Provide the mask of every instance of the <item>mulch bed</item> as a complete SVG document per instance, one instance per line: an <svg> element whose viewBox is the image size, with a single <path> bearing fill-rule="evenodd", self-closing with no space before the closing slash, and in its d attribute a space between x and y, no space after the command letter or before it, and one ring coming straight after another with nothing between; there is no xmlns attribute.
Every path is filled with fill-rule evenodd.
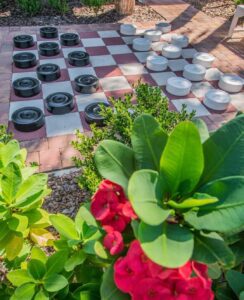
<svg viewBox="0 0 244 300"><path fill-rule="evenodd" d="M143 4L137 3L135 9L134 14L130 16L122 16L117 13L114 8L113 4L104 5L98 13L97 15L93 9L86 6L82 6L80 1L69 1L69 11L63 15L44 7L41 14L31 17L18 8L18 7L13 0L4 0L0 2L0 26L11 26L50 25L80 24L104 23L123 22L137 22L155 21L162 20L162 16L148 6Z"/></svg>

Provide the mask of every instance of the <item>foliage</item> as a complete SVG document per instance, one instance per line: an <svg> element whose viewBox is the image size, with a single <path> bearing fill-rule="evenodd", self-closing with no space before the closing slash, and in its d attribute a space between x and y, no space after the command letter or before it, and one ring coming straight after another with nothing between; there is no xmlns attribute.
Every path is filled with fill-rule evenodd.
<svg viewBox="0 0 244 300"><path fill-rule="evenodd" d="M48 0L48 3L50 7L63 14L67 12L69 8L68 5L67 0Z"/></svg>
<svg viewBox="0 0 244 300"><path fill-rule="evenodd" d="M81 0L82 4L86 5L92 8L93 8L94 12L97 14L99 10L100 10L102 6L108 2L110 1L107 0L82 0L82 2Z"/></svg>
<svg viewBox="0 0 244 300"><path fill-rule="evenodd" d="M74 158L76 165L82 169L82 172L79 181L81 187L86 188L92 192L95 191L101 179L97 171L94 160L94 150L97 144L104 139L110 139L121 142L127 145L131 146L131 138L133 121L140 115L143 113L151 114L159 123L162 128L169 133L180 122L184 120L191 119L195 113L187 114L184 106L180 112L170 111L168 100L162 93L161 89L157 87L152 87L147 84L138 84L135 88L135 95L129 94L125 95L124 99L117 99L111 98L112 107L102 107L102 112L101 113L105 118L105 128L100 128L94 125L91 125L92 134L84 135L83 133L77 132L77 141L73 142L73 147L80 152L82 159ZM136 98L136 104L135 106L133 99Z"/></svg>
<svg viewBox="0 0 244 300"><path fill-rule="evenodd" d="M39 0L17 0L19 7L25 12L31 16L35 15L41 11L42 9L42 2Z"/></svg>
<svg viewBox="0 0 244 300"><path fill-rule="evenodd" d="M244 0L235 0L236 5L244 4Z"/></svg>
<svg viewBox="0 0 244 300"><path fill-rule="evenodd" d="M5 125L0 124L0 143L4 143L5 144L9 142L12 138L13 137L12 133L8 133L7 130L7 126Z"/></svg>

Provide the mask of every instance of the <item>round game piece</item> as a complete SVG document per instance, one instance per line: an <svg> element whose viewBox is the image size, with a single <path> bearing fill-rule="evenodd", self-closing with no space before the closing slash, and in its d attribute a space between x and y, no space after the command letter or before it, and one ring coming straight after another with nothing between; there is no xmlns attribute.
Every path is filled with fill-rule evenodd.
<svg viewBox="0 0 244 300"><path fill-rule="evenodd" d="M75 78L75 88L78 92L86 94L90 94L95 93L99 86L99 82L98 78L93 75L81 75Z"/></svg>
<svg viewBox="0 0 244 300"><path fill-rule="evenodd" d="M180 47L174 45L168 44L167 45L163 45L162 50L162 55L166 57L167 58L173 59L175 58L179 58L181 56L182 50Z"/></svg>
<svg viewBox="0 0 244 300"><path fill-rule="evenodd" d="M148 69L155 71L163 71L167 69L168 65L168 59L164 57L155 55L152 55L147 57L147 61L146 65Z"/></svg>
<svg viewBox="0 0 244 300"><path fill-rule="evenodd" d="M45 101L45 105L48 111L53 114L58 115L60 115L68 113L72 111L74 107L74 100L72 95L68 93L62 92L58 92L51 94L47 97Z"/></svg>
<svg viewBox="0 0 244 300"><path fill-rule="evenodd" d="M80 39L78 34L74 33L65 33L60 36L61 42L62 45L67 46L74 46L79 44L80 43Z"/></svg>
<svg viewBox="0 0 244 300"><path fill-rule="evenodd" d="M15 47L24 49L25 48L29 48L33 46L34 44L34 40L32 36L30 35L17 35L19 36L15 36L13 39Z"/></svg>
<svg viewBox="0 0 244 300"><path fill-rule="evenodd" d="M172 27L170 23L166 22L160 22L156 24L156 29L159 30L163 33L168 33L170 32Z"/></svg>
<svg viewBox="0 0 244 300"><path fill-rule="evenodd" d="M218 84L221 89L227 92L234 93L236 93L242 90L244 80L239 76L235 74L225 74L221 76Z"/></svg>
<svg viewBox="0 0 244 300"><path fill-rule="evenodd" d="M215 59L213 55L207 53L201 52L197 53L196 53L193 58L193 64L199 64L205 67L206 68L210 68L212 64Z"/></svg>
<svg viewBox="0 0 244 300"><path fill-rule="evenodd" d="M176 34L172 36L171 41L172 44L177 46L181 48L184 48L188 46L189 42L189 38L187 36L178 34Z"/></svg>
<svg viewBox="0 0 244 300"><path fill-rule="evenodd" d="M217 89L211 89L205 94L204 98L203 103L208 107L211 109L218 110L226 110L231 100L230 95L224 91Z"/></svg>
<svg viewBox="0 0 244 300"><path fill-rule="evenodd" d="M24 132L29 132L37 130L43 126L45 122L44 115L41 109L34 107L24 107L15 111L12 115L12 121L16 130Z"/></svg>
<svg viewBox="0 0 244 300"><path fill-rule="evenodd" d="M185 78L191 81L202 81L204 79L206 71L206 68L201 65L197 64L186 64L184 68L183 75Z"/></svg>
<svg viewBox="0 0 244 300"><path fill-rule="evenodd" d="M37 60L35 54L28 52L21 52L19 53L18 53L13 56L13 60L14 64L17 68L23 68L21 69L30 68L36 65L37 64Z"/></svg>
<svg viewBox="0 0 244 300"><path fill-rule="evenodd" d="M103 126L105 118L100 115L101 109L100 107L103 105L108 107L109 105L109 104L102 102L95 102L97 103L92 103L86 106L84 111L85 115L85 119L89 124L91 123L95 123L99 126Z"/></svg>
<svg viewBox="0 0 244 300"><path fill-rule="evenodd" d="M166 89L170 94L177 96L186 96L190 92L192 84L191 83L189 80L179 77L172 77L167 80Z"/></svg>
<svg viewBox="0 0 244 300"><path fill-rule="evenodd" d="M160 30L147 30L146 32L145 30L144 37L148 39L152 42L155 42L160 41L160 40L162 33Z"/></svg>
<svg viewBox="0 0 244 300"><path fill-rule="evenodd" d="M58 79L61 75L60 67L58 65L50 63L45 63L47 64L43 64L39 66L38 65L37 71L37 75L39 80L46 82L50 82Z"/></svg>
<svg viewBox="0 0 244 300"><path fill-rule="evenodd" d="M120 33L124 35L135 35L137 30L137 26L133 24L121 24L120 27Z"/></svg>
<svg viewBox="0 0 244 300"><path fill-rule="evenodd" d="M149 51L151 48L151 41L149 39L145 38L135 38L133 41L133 49L139 51Z"/></svg>
<svg viewBox="0 0 244 300"><path fill-rule="evenodd" d="M55 27L48 26L46 27L41 27L40 30L40 36L43 38L51 39L52 38L57 38L58 36L58 29Z"/></svg>
<svg viewBox="0 0 244 300"><path fill-rule="evenodd" d="M68 61L70 65L77 66L84 66L89 64L90 63L89 54L85 52L81 51L74 51L68 54Z"/></svg>
<svg viewBox="0 0 244 300"><path fill-rule="evenodd" d="M40 85L39 81L35 78L27 77L23 77L25 78L20 78L14 81L13 84L13 88L16 96L23 97L30 97L36 95L40 92Z"/></svg>
<svg viewBox="0 0 244 300"><path fill-rule="evenodd" d="M55 42L44 42L39 45L39 49L40 55L45 56L54 56L59 54L60 53L59 44Z"/></svg>

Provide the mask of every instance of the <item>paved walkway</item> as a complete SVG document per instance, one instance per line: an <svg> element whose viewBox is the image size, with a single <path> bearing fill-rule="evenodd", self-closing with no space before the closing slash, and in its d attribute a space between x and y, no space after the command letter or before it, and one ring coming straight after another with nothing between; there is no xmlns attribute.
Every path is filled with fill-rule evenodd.
<svg viewBox="0 0 244 300"><path fill-rule="evenodd" d="M229 22L221 18L212 18L199 11L182 1L178 0L154 0L149 3L157 12L161 13L164 18L173 23L173 30L180 33L186 33L190 38L191 44L199 51L204 51L211 52L216 58L215 66L223 72L233 72L243 76L244 64L243 59L244 51L243 34L239 32L235 33L231 40L224 40L229 27ZM22 145L28 149L28 162L36 161L40 166L40 171L47 171L64 168L72 166L72 162L70 158L74 155L78 155L70 145L70 142L75 139L75 135L68 135L64 136L60 136L34 139L30 141L21 142ZM0 27L0 122L7 124L9 116L10 85L12 73L12 55L13 51L12 40L13 36L22 33L38 34L39 27ZM58 31L63 32L74 30L80 32L93 32L99 30L118 30L119 24L111 24L95 25L82 25L60 26ZM221 114L212 114L203 118L207 123L210 130L214 130L222 124L232 118L235 113L228 112ZM237 107L243 107L244 98L239 97L235 99ZM142 23L136 24L142 28L150 28L155 24L147 22L147 24Z"/></svg>

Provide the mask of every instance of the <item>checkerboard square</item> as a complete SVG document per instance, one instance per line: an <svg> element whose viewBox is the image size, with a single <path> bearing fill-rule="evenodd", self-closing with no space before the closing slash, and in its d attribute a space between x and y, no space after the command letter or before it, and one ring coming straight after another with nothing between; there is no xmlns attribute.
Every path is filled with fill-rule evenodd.
<svg viewBox="0 0 244 300"><path fill-rule="evenodd" d="M58 44L59 46L59 48L61 48L61 44L59 40L52 40L47 42L54 42ZM45 41L38 41L37 44L39 50L39 45L43 43L45 43Z"/></svg>
<svg viewBox="0 0 244 300"><path fill-rule="evenodd" d="M68 58L68 54L75 51L83 51L84 53L85 49L84 47L76 47L78 48L73 49L75 48L62 48L62 51L65 58Z"/></svg>
<svg viewBox="0 0 244 300"><path fill-rule="evenodd" d="M185 49L182 49L182 57L186 59L193 58L194 56L197 52L194 48L189 48Z"/></svg>
<svg viewBox="0 0 244 300"><path fill-rule="evenodd" d="M111 77L119 76L123 75L120 69L117 65L113 65L115 66L110 66L96 67L94 68L97 76L98 78Z"/></svg>
<svg viewBox="0 0 244 300"><path fill-rule="evenodd" d="M90 32L80 32L79 34L81 39L88 38L99 38L99 36L97 32L96 31L92 31Z"/></svg>
<svg viewBox="0 0 244 300"><path fill-rule="evenodd" d="M12 76L12 82L18 79L26 77L30 77L33 78L38 79L37 74L36 72L24 72L22 73L13 73Z"/></svg>
<svg viewBox="0 0 244 300"><path fill-rule="evenodd" d="M120 37L120 36L117 31L113 30L106 30L108 31L104 30L106 31L98 31L99 36L102 38L107 38Z"/></svg>
<svg viewBox="0 0 244 300"><path fill-rule="evenodd" d="M163 41L171 42L171 40L173 36L174 35L176 34L170 33L165 33L167 34L163 34L162 33L161 38Z"/></svg>
<svg viewBox="0 0 244 300"><path fill-rule="evenodd" d="M90 38L86 39L82 39L82 43L84 47L92 47L105 46L104 41L100 38Z"/></svg>
<svg viewBox="0 0 244 300"><path fill-rule="evenodd" d="M133 44L133 40L139 36L123 36L122 38L125 43L128 44Z"/></svg>
<svg viewBox="0 0 244 300"><path fill-rule="evenodd" d="M213 87L210 83L206 82L200 82L196 83L192 83L192 86L191 90L194 95L198 98L200 98L204 97L205 94L211 89L213 89Z"/></svg>
<svg viewBox="0 0 244 300"><path fill-rule="evenodd" d="M14 134L14 138L18 140L19 142L24 141L29 141L38 140L46 137L46 127L45 125L40 128L40 129L30 132L22 132L15 129L13 123L11 122L9 122L9 126L8 127L9 131L13 133Z"/></svg>
<svg viewBox="0 0 244 300"><path fill-rule="evenodd" d="M50 58L48 59L40 60L40 65L46 64L49 63L58 65L60 68L61 69L66 69L66 65L65 60L64 58Z"/></svg>
<svg viewBox="0 0 244 300"><path fill-rule="evenodd" d="M219 69L215 68L210 68L208 69L207 70L205 75L205 79L209 81L215 81L219 80L221 75L223 74Z"/></svg>
<svg viewBox="0 0 244 300"><path fill-rule="evenodd" d="M83 131L83 127L82 126L80 116L78 112L74 112L76 113L71 113L63 115L54 115L45 117L46 125L47 137L59 136L61 135L72 134L74 133L76 129Z"/></svg>
<svg viewBox="0 0 244 300"><path fill-rule="evenodd" d="M80 111L84 111L85 107L90 104L92 103L99 102L109 103L106 96L103 92L99 93L87 94L82 94L75 96L76 102L77 102L78 110Z"/></svg>
<svg viewBox="0 0 244 300"><path fill-rule="evenodd" d="M104 43L108 46L109 45L124 45L124 40L120 37L117 37L113 38L103 38Z"/></svg>
<svg viewBox="0 0 244 300"><path fill-rule="evenodd" d="M239 92L241 93L234 94L230 94L231 100L231 104L239 110L242 111L244 111L244 92Z"/></svg>
<svg viewBox="0 0 244 300"><path fill-rule="evenodd" d="M179 112L182 108L182 104L186 104L186 110L189 114L190 113L194 110L196 111L196 116L198 117L202 116L206 116L210 115L209 111L205 108L197 98L190 98L186 99L182 99L172 100L172 102Z"/></svg>
<svg viewBox="0 0 244 300"><path fill-rule="evenodd" d="M154 79L157 84L157 85L162 86L166 85L167 80L171 77L175 77L176 75L172 72L160 72L158 73L151 73L152 78Z"/></svg>
<svg viewBox="0 0 244 300"><path fill-rule="evenodd" d="M138 82L139 80L142 83L146 83L152 86L156 86L157 85L155 81L152 78L150 74L142 74L138 75L132 75L126 76L126 78L131 86L132 86Z"/></svg>
<svg viewBox="0 0 244 300"><path fill-rule="evenodd" d="M132 75L143 74L148 73L146 69L142 64L138 63L131 63L129 64L123 64L119 65L119 67L124 75Z"/></svg>
<svg viewBox="0 0 244 300"><path fill-rule="evenodd" d="M78 67L76 68L69 68L68 71L70 78L71 82L72 81L78 76L83 75L92 75L96 76L96 74L94 68L90 67Z"/></svg>
<svg viewBox="0 0 244 300"><path fill-rule="evenodd" d="M74 93L72 87L71 82L67 81L65 81L61 83L57 82L53 83L42 84L43 96L45 98L49 95L55 92L66 92L71 94L74 95Z"/></svg>
<svg viewBox="0 0 244 300"><path fill-rule="evenodd" d="M102 87L104 91L112 91L119 90L130 89L131 87L125 77L121 76L118 76L114 77L108 77L100 79L100 82Z"/></svg>
<svg viewBox="0 0 244 300"><path fill-rule="evenodd" d="M113 55L100 55L98 56L91 56L90 59L92 66L95 67L106 66L115 65L116 63L113 57L111 56Z"/></svg>
<svg viewBox="0 0 244 300"><path fill-rule="evenodd" d="M186 66L184 65L190 64L184 59L178 59L174 60L169 60L169 61L168 65L171 70L174 71L183 71L184 67Z"/></svg>
<svg viewBox="0 0 244 300"><path fill-rule="evenodd" d="M119 54L132 53L131 49L126 45L110 45L112 46L107 46L108 50L111 54Z"/></svg>
<svg viewBox="0 0 244 300"><path fill-rule="evenodd" d="M164 46L169 44L167 42L159 41L160 42L156 42L152 43L152 48L153 50L158 52L162 52L163 45Z"/></svg>
<svg viewBox="0 0 244 300"><path fill-rule="evenodd" d="M32 100L22 101L10 102L9 113L9 120L11 120L11 117L14 111L16 111L18 109L25 107L35 107L41 109L44 113L44 104L42 99L37 99L39 100Z"/></svg>
<svg viewBox="0 0 244 300"><path fill-rule="evenodd" d="M25 52L27 52L31 53L35 55L38 60L39 58L39 54L38 50L27 50L27 48ZM13 51L13 55L23 52L24 51Z"/></svg>
<svg viewBox="0 0 244 300"><path fill-rule="evenodd" d="M86 47L85 50L90 56L107 55L110 54L110 53L107 48L108 47L103 46L99 46L97 47Z"/></svg>
<svg viewBox="0 0 244 300"><path fill-rule="evenodd" d="M154 51L150 51L148 52L136 52L134 53L138 60L142 63L146 63L147 59L148 56L153 55L157 55Z"/></svg>
<svg viewBox="0 0 244 300"><path fill-rule="evenodd" d="M126 54L123 54L113 55L113 57L117 64L123 64L134 63L138 63L138 60L134 53L130 53Z"/></svg>

